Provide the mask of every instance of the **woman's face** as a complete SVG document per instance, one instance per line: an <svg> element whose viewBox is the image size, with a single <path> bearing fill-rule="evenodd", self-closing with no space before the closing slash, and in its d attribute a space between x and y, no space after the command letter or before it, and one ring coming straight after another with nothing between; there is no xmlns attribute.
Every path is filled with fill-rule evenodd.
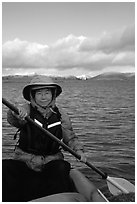
<svg viewBox="0 0 137 204"><path fill-rule="evenodd" d="M36 91L35 96L35 100L38 105L43 106L43 107L48 105L52 100L52 94L51 89L45 88L44 89L40 89Z"/></svg>

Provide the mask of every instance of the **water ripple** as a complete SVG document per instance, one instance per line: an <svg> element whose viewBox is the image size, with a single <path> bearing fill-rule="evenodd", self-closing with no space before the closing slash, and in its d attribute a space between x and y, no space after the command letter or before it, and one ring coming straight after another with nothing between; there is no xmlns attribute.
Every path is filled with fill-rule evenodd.
<svg viewBox="0 0 137 204"><path fill-rule="evenodd" d="M115 83L114 82L90 81L72 80L71 82L67 81L62 81L60 85L63 87L63 93L57 99L57 104L67 112L71 119L74 131L79 137L80 142L85 145L86 154L90 162L99 167L108 173L120 176L128 179L133 182L135 177L134 171L135 163L135 87L133 82L128 82L122 81ZM7 158L12 157L16 141L12 139L17 129L12 127L7 122L6 117L7 107L2 106L2 127L3 135L2 133L3 141L3 158ZM3 96L13 102L15 102L15 99L21 103L23 102L22 91L21 91L25 84L25 82L19 83L13 82L15 83L3 83ZM69 160L73 166L80 168L87 173L88 176L94 178L98 186L99 179L95 172L86 168L84 164L77 162L75 158L65 151L65 158ZM102 184L103 189L106 184Z"/></svg>

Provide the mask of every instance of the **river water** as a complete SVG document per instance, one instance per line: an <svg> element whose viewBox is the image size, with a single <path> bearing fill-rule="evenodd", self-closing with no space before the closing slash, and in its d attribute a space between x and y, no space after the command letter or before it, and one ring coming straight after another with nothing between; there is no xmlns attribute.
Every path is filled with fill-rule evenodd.
<svg viewBox="0 0 137 204"><path fill-rule="evenodd" d="M85 146L85 151L89 161L95 166L104 172L108 173L109 176L124 178L133 183L135 183L135 81L105 81L101 80L96 81L90 80L60 80L59 83L63 88L63 92L57 99L57 104L67 112L71 119L73 128L75 132L79 137L79 141ZM6 116L7 109L3 104L2 115L2 145L3 153L2 155L3 159L8 158L12 158L14 146L16 142L13 138L17 128L12 127L7 123ZM23 103L22 89L27 81L18 80L6 81L3 80L2 93L3 97L12 102L18 101L19 103ZM88 167L78 161L68 153L64 152L66 158L74 167L79 169L92 181L99 187L106 196L108 192L106 181L101 180L101 176Z"/></svg>

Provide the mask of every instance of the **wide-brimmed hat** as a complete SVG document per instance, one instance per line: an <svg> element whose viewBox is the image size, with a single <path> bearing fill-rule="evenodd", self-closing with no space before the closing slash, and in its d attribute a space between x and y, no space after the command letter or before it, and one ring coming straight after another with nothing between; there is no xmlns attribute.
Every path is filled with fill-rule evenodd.
<svg viewBox="0 0 137 204"><path fill-rule="evenodd" d="M62 91L62 89L59 85L54 82L53 81L50 77L44 76L37 76L33 78L30 83L23 88L23 95L26 100L30 101L30 94L31 90L35 90L45 88L51 88L56 89L56 97L59 96Z"/></svg>

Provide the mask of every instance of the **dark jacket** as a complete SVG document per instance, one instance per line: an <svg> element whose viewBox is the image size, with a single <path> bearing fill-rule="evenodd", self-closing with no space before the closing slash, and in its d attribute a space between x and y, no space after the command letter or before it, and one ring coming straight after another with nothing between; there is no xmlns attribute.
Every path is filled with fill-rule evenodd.
<svg viewBox="0 0 137 204"><path fill-rule="evenodd" d="M26 122L22 128L21 128L19 136L19 143L18 147L19 147L24 151L30 153L36 154L37 155L41 155L45 156L46 155L50 155L55 154L59 152L59 144L53 140L47 135L43 133L43 132L33 125L27 122L27 124ZM57 107L54 108L54 111L48 119L44 118L37 110L30 105L30 118L41 125L42 127L46 129L59 139L61 140L62 138L61 117L61 115L59 112Z"/></svg>
<svg viewBox="0 0 137 204"><path fill-rule="evenodd" d="M70 147L72 149L77 152L77 151L82 150L83 152L83 147L78 140L78 138L73 131L72 127L71 122L67 114L65 114L63 110L59 108L58 109L58 110L61 116L60 118L61 124L61 130L58 130L62 132L62 135L57 134L58 136L56 137L60 137L60 139L62 138L64 143ZM16 128L21 128L23 127L25 122L21 120L16 118L10 109L7 114L7 119L9 123L13 126L18 127ZM29 116L30 114L31 105L27 103L26 105L26 102L23 106L27 111ZM52 123L54 119L56 120L57 118L55 119L52 118L50 122ZM54 130L54 134L55 132L57 130ZM35 127L31 128L32 129ZM31 117L33 117L32 115ZM50 131L52 131L51 129Z"/></svg>

